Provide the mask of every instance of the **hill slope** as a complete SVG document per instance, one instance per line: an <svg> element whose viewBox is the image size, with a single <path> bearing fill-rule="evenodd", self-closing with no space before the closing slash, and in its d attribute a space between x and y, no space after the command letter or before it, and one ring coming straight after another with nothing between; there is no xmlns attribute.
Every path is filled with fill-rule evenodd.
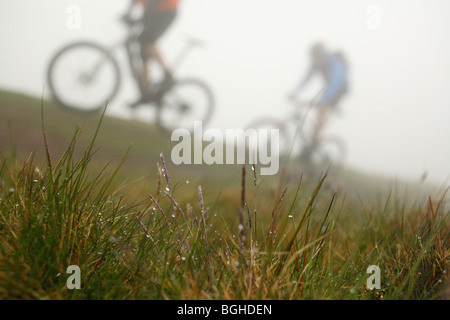
<svg viewBox="0 0 450 320"><path fill-rule="evenodd" d="M94 134L100 118L100 114L88 116L60 109L50 101L44 101L24 95L10 92L0 91L0 145L3 152L10 150L14 146L19 157L27 156L31 152L37 151L38 158L42 157L43 145L41 114L41 104L43 105L46 133L51 149L52 155L57 156L68 146L77 128L83 128L83 133L79 140L80 150L87 146ZM158 159L160 151L165 151L162 137L154 127L137 121L128 121L106 116L103 122L96 144L101 147L97 155L100 159L116 161L122 157L129 146L134 145L131 158L138 166L146 162Z"/></svg>
<svg viewBox="0 0 450 320"><path fill-rule="evenodd" d="M0 154L7 155L14 151L19 159L25 159L31 152L35 152L38 161L44 160L44 147L41 119L41 105L43 105L46 135L49 142L51 155L57 158L63 153L69 144L77 128L83 128L83 132L78 141L78 154L86 148L94 134L101 114L88 116L67 111L57 107L51 101L47 101L21 94L0 90ZM169 159L171 150L174 144L154 126L135 120L127 120L106 116L102 124L96 144L98 148L94 160L100 167L109 162L117 164L131 145L131 151L124 166L122 174L130 180L145 176L154 177L156 163L160 161L159 155L162 151ZM237 166L171 166L168 160L171 170L184 181L192 179L196 180L200 183L225 186L240 186L241 169ZM382 190L390 190L394 185L412 188L411 184L368 175L348 169L332 170L328 181L331 186L338 186L350 192L356 191L369 193ZM287 183L297 184L300 176L305 170L303 164L291 160L287 167L280 169L280 175L285 175ZM316 169L316 173L313 177L313 181L317 180L317 175L326 168ZM278 178L264 177L264 179L278 183Z"/></svg>

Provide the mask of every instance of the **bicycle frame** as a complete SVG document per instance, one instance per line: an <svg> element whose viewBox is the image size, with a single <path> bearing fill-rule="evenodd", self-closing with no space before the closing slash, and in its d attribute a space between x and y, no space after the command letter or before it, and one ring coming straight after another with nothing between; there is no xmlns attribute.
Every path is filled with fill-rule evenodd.
<svg viewBox="0 0 450 320"><path fill-rule="evenodd" d="M310 101L301 101L293 102L295 108L294 112L290 114L284 122L287 128L287 131L294 141L298 139L304 142L306 146L311 145L312 139L311 134L308 134L309 130L305 131L305 125L310 114L316 106L317 104L316 100L317 96Z"/></svg>
<svg viewBox="0 0 450 320"><path fill-rule="evenodd" d="M284 122L287 124L288 130L292 135L291 135L294 139L298 137L305 140L306 136L303 130L308 117L315 105L313 101L305 102L307 101L297 101L293 102L294 108L294 112L289 115Z"/></svg>

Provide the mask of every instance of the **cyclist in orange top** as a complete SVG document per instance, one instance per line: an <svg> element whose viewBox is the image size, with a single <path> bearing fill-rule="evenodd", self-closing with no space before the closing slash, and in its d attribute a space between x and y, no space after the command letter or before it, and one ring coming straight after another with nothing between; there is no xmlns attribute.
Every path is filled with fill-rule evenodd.
<svg viewBox="0 0 450 320"><path fill-rule="evenodd" d="M149 89L151 85L149 65L148 63L152 58L161 66L165 73L165 81L172 82L172 76L156 44L159 38L164 34L174 21L177 15L180 0L132 0L131 5L125 17L129 17L133 8L137 5L144 9L144 13L141 20L144 26L144 29L139 37L139 41L141 48L141 52L143 60L143 66L140 78L140 87L142 95L143 95L142 100L146 100L146 96L150 94Z"/></svg>

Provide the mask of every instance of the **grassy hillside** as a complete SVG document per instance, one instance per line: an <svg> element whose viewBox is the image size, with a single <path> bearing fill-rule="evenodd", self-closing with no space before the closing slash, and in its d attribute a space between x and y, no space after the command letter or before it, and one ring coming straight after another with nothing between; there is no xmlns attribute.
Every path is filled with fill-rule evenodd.
<svg viewBox="0 0 450 320"><path fill-rule="evenodd" d="M84 115L64 110L56 106L50 100L42 103L41 99L10 92L0 91L0 154L9 159L15 154L17 159L24 160L32 153L37 164L46 162L45 152L41 118L41 106L43 106L46 137L48 141L50 156L56 160L64 152L71 141L77 129L82 129L74 151L75 156L80 156L90 142L97 128L101 114L91 115ZM112 168L118 165L130 147L130 151L118 175L122 184L137 180L140 180L140 187L156 188L156 165L160 160L161 151L170 159L171 150L174 145L167 136L163 134L155 127L150 124L135 120L131 121L105 116L95 144L95 157L91 160L90 167L98 169L103 168L107 163ZM222 187L236 187L240 182L240 168L236 166L206 167L194 165L186 167L172 167L171 170L178 174L180 183L190 182L200 184L220 185L215 190L216 197L221 191Z"/></svg>
<svg viewBox="0 0 450 320"><path fill-rule="evenodd" d="M104 117L97 137L98 117L85 117L58 109L49 101L44 102L45 130L48 143L44 144L41 123L41 100L7 92L0 92L0 246L0 298L59 299L317 299L434 299L446 297L449 255L449 211L444 200L445 189L431 194L414 191L405 192L404 184L391 184L386 180L339 168L332 169L327 176L322 168L307 169L303 164L293 161L283 167L278 176L261 178L250 167L228 166L174 166L160 152L170 155L171 144L151 126L140 122ZM70 291L66 285L66 267L78 265L82 272L82 289ZM366 289L367 269L372 264L381 268L381 289ZM115 171L130 144L132 150L119 171ZM77 127L84 127L83 132L74 139Z"/></svg>
<svg viewBox="0 0 450 320"><path fill-rule="evenodd" d="M43 159L43 143L41 117L41 99L9 92L0 91L0 143L2 152L10 151L14 147L20 159L26 157L31 152L37 152L38 159ZM130 160L134 162L128 166L140 169L148 164L148 162L157 160L161 151L167 151L169 147L164 145L162 137L154 127L138 121L126 121L110 117L105 117L97 142L99 149L95 161L119 161L129 146L133 145ZM50 101L44 101L43 106L46 132L52 155L58 155L62 153L70 142L77 128L83 128L83 132L78 141L79 146L76 150L76 155L87 146L95 131L101 114L88 116L60 109Z"/></svg>

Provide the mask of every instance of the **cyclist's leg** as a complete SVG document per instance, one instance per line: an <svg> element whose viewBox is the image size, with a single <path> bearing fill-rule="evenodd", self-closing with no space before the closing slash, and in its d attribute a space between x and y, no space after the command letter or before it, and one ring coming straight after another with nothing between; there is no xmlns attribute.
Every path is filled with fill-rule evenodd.
<svg viewBox="0 0 450 320"><path fill-rule="evenodd" d="M317 143L320 139L323 131L328 121L330 112L334 109L342 97L345 93L347 87L345 83L336 81L336 82L329 84L326 90L317 105L318 112L317 117L316 124L312 135L311 144L313 145Z"/></svg>
<svg viewBox="0 0 450 320"><path fill-rule="evenodd" d="M147 62L151 59L155 60L160 67L162 68L166 75L169 75L170 73L168 66L165 61L156 43L172 24L176 16L176 11L168 11L170 12L157 13L148 18L148 21L145 25L144 30L140 38L141 44L142 55ZM148 66L147 67L147 76L150 76Z"/></svg>
<svg viewBox="0 0 450 320"><path fill-rule="evenodd" d="M332 107L331 105L327 104L320 104L318 106L316 123L312 134L311 140L311 144L314 145L320 140L322 132L328 121L330 111Z"/></svg>
<svg viewBox="0 0 450 320"><path fill-rule="evenodd" d="M162 56L158 47L155 43L151 43L147 45L146 50L147 55L156 61L161 67L164 71L168 71L168 67L163 57Z"/></svg>
<svg viewBox="0 0 450 320"><path fill-rule="evenodd" d="M311 139L304 145L300 155L300 159L306 162L310 162L312 154L317 146L317 144L321 137L321 135L326 124L328 119L330 110L332 107L329 105L321 102L321 103L317 105L317 113L316 122L313 128L313 133L312 131Z"/></svg>
<svg viewBox="0 0 450 320"><path fill-rule="evenodd" d="M142 56L142 68L141 68L139 77L140 89L142 95L145 95L149 89L151 84L150 82L149 71L149 62L148 64L149 59L143 55Z"/></svg>
<svg viewBox="0 0 450 320"><path fill-rule="evenodd" d="M152 60L156 61L159 66L160 66L164 73L164 83L168 85L172 85L173 83L173 77L168 66L165 61L157 45L153 43L146 45L145 51L146 49L145 55L149 57L148 60L152 59ZM146 71L144 76L149 77L149 66L147 62L146 65L147 71ZM149 84L150 85L151 85L150 80L148 80Z"/></svg>
<svg viewBox="0 0 450 320"><path fill-rule="evenodd" d="M153 84L151 74L151 65L150 63L152 59L158 62L158 64L164 63L161 57L155 54L156 49L156 45L152 43L148 43L145 39L140 39L142 66L139 75L139 84L141 95L141 100L145 101L151 99L151 91L150 89Z"/></svg>

